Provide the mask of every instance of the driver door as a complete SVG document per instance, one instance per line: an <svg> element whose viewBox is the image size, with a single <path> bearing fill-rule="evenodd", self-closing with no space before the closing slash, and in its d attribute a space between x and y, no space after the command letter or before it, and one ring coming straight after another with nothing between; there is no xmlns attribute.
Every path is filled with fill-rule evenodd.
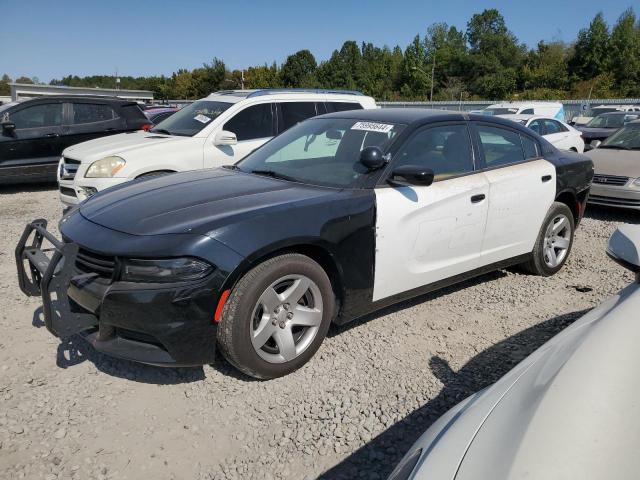
<svg viewBox="0 0 640 480"><path fill-rule="evenodd" d="M375 271L373 301L378 300L452 277L478 268L488 212L489 183L484 173L476 171L473 151L467 124L461 122L426 127L415 132L400 149L393 159L390 170L403 165L420 165L435 172L435 180L431 186L395 186L384 184L375 189L377 213Z"/></svg>

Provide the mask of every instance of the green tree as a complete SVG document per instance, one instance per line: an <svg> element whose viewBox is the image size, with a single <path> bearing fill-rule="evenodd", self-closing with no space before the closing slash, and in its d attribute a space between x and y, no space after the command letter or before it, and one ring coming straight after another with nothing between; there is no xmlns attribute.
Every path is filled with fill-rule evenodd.
<svg viewBox="0 0 640 480"><path fill-rule="evenodd" d="M607 72L610 65L609 51L610 39L609 30L602 13L598 13L591 22L588 28L579 31L577 40L575 46L575 52L569 66L574 76L579 80L587 80Z"/></svg>
<svg viewBox="0 0 640 480"><path fill-rule="evenodd" d="M340 50L335 50L328 61L322 63L317 71L317 77L321 86L327 88L357 89L361 88L362 68L362 55L360 49L355 41L345 41Z"/></svg>
<svg viewBox="0 0 640 480"><path fill-rule="evenodd" d="M24 76L19 76L15 81L15 83L28 84L32 84L34 83L31 78Z"/></svg>
<svg viewBox="0 0 640 480"><path fill-rule="evenodd" d="M11 83L11 79L7 74L3 74L1 78L0 79L0 96L6 96L10 95L10 88L9 83Z"/></svg>
<svg viewBox="0 0 640 480"><path fill-rule="evenodd" d="M266 64L262 66L250 67L245 71L245 88L253 89L272 88L282 87L279 74L279 70L275 61L270 67Z"/></svg>
<svg viewBox="0 0 640 480"><path fill-rule="evenodd" d="M640 95L640 25L632 8L630 8L621 15L613 29L610 40L610 49L611 71L615 79L615 86L619 91L621 96L632 95Z"/></svg>
<svg viewBox="0 0 640 480"><path fill-rule="evenodd" d="M285 87L297 88L312 87L316 86L317 82L315 76L317 68L317 63L314 56L310 51L305 49L297 52L287 57L286 61L283 65L280 72L282 83Z"/></svg>
<svg viewBox="0 0 640 480"><path fill-rule="evenodd" d="M522 83L525 90L534 89L543 89L561 91L567 89L569 84L568 69L567 65L568 57L568 50L565 44L561 42L546 43L542 41L539 42L536 50L530 51L521 72L522 78Z"/></svg>

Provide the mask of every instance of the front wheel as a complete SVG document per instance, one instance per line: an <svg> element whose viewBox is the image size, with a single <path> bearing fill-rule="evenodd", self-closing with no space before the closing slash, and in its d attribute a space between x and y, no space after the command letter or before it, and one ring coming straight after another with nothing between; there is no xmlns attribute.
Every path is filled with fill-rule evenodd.
<svg viewBox="0 0 640 480"><path fill-rule="evenodd" d="M523 267L532 274L543 276L551 276L558 272L564 265L571 251L573 242L575 225L573 215L570 209L565 204L558 202L554 202L551 207L544 222L535 244L532 254L532 258Z"/></svg>
<svg viewBox="0 0 640 480"><path fill-rule="evenodd" d="M299 254L284 254L261 263L243 276L233 290L224 308L217 335L218 343L226 359L243 372L256 378L268 379L286 375L301 367L313 356L326 336L335 309L335 299L331 283L322 267L310 258Z"/></svg>

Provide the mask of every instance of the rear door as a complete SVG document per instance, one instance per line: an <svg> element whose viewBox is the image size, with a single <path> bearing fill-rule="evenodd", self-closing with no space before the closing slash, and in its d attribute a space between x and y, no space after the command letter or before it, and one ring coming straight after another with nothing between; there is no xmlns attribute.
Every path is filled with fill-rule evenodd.
<svg viewBox="0 0 640 480"><path fill-rule="evenodd" d="M414 132L395 155L389 170L404 165L420 165L433 170L436 175L434 183L429 186L393 186L384 184L375 189L377 207L375 274L373 300L378 300L470 271L478 267L488 210L489 183L484 173L476 171L474 153L467 124L462 121L425 127Z"/></svg>
<svg viewBox="0 0 640 480"><path fill-rule="evenodd" d="M542 158L540 147L534 139L516 130L500 125L477 122L474 126L475 133L487 179L489 183L489 209L485 234L482 249L481 265L487 265L531 252L544 219L555 198L556 190L556 172L553 164Z"/></svg>
<svg viewBox="0 0 640 480"><path fill-rule="evenodd" d="M91 140L100 137L121 132L125 129L125 121L116 112L109 103L102 103L97 101L91 102L74 102L70 104L70 110L63 137L64 147Z"/></svg>
<svg viewBox="0 0 640 480"><path fill-rule="evenodd" d="M205 144L205 169L234 163L240 160L274 136L276 132L275 107L274 103L263 103L251 105L238 112L222 126L222 130L233 132L237 138L237 145L214 146L211 142Z"/></svg>
<svg viewBox="0 0 640 480"><path fill-rule="evenodd" d="M24 167L46 171L50 170L54 172L63 148L61 142L64 106L61 101L53 101L49 103L40 103L16 109L9 113L7 121L14 123L16 127L13 135L2 132L3 138L0 159L0 167Z"/></svg>

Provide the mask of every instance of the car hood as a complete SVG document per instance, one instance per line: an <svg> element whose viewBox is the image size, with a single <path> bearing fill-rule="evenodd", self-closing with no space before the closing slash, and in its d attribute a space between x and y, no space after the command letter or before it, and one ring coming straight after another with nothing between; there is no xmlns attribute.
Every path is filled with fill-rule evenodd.
<svg viewBox="0 0 640 480"><path fill-rule="evenodd" d="M597 148L585 154L590 157L594 163L595 173L603 175L612 175L630 177L636 178L640 177L640 150L625 150L602 148Z"/></svg>
<svg viewBox="0 0 640 480"><path fill-rule="evenodd" d="M336 189L310 186L221 168L220 169L192 171L125 183L97 194L80 207L81 215L92 222L111 229L134 235L156 235L178 233L190 233L206 235L247 218L262 216L293 207L297 203L320 201L325 197L335 195Z"/></svg>
<svg viewBox="0 0 640 480"><path fill-rule="evenodd" d="M527 478L545 479L576 478L586 480L608 478L636 478L640 467L640 459L633 450L640 442L640 384L637 377L637 367L640 363L638 341L640 330L637 314L640 308L640 285L633 284L559 334L524 361L526 369L491 411L475 435L458 469L456 480L468 480L482 478L518 479Z"/></svg>
<svg viewBox="0 0 640 480"><path fill-rule="evenodd" d="M136 131L137 132L126 133L103 137L85 142L69 147L64 150L63 155L72 159L79 160L84 163L91 162L112 155L124 156L129 160L130 154L138 150L152 148L158 148L165 149L170 142L174 146L179 146L175 143L186 143L195 141L190 137L165 135L148 132Z"/></svg>

